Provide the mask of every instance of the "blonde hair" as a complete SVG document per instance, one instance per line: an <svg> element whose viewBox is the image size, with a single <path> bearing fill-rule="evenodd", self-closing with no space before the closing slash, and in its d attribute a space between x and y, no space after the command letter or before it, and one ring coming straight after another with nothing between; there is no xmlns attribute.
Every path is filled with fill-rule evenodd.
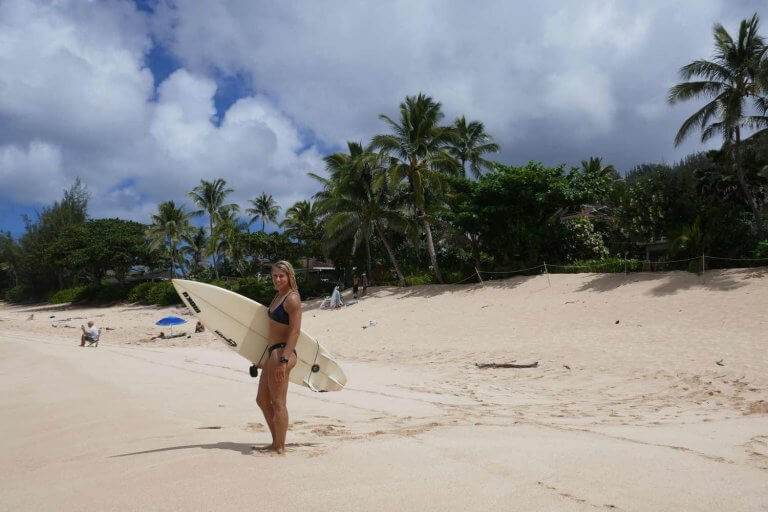
<svg viewBox="0 0 768 512"><path fill-rule="evenodd" d="M276 268L281 270L285 272L288 276L290 288L294 291L298 291L295 273L294 269L290 262L285 260L281 260L272 264L272 269Z"/></svg>

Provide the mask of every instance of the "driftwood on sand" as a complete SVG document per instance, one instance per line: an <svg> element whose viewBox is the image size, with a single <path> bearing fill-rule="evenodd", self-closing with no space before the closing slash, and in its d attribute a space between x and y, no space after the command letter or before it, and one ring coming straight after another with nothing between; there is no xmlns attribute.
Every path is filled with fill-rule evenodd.
<svg viewBox="0 0 768 512"><path fill-rule="evenodd" d="M528 364L501 363L474 363L477 367L482 369L491 368L534 368L538 367L538 361Z"/></svg>

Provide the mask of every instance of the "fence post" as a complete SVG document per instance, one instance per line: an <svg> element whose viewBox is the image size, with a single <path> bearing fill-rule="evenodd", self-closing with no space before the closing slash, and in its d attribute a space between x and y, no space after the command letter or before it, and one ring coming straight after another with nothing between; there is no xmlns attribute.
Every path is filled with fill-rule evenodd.
<svg viewBox="0 0 768 512"><path fill-rule="evenodd" d="M477 267L474 267L477 276L481 285L484 285L484 283Z"/></svg>
<svg viewBox="0 0 768 512"><path fill-rule="evenodd" d="M702 275L704 274L705 270L705 256L706 255L702 254L701 259L701 263Z"/></svg>
<svg viewBox="0 0 768 512"><path fill-rule="evenodd" d="M544 271L547 277L549 287L551 288L551 283L548 271L546 262L544 260L543 264L544 268Z"/></svg>

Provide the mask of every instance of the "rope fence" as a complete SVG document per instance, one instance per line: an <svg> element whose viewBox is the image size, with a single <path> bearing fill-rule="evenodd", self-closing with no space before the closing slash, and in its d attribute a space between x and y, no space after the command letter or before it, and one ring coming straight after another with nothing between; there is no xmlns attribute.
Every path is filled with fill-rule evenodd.
<svg viewBox="0 0 768 512"><path fill-rule="evenodd" d="M714 270L713 265L707 265L708 260L724 262L750 262L750 265L716 266L720 270L730 268L749 268L757 266L768 266L768 258L732 258L704 255L695 257L673 260L657 260L617 259L603 262L597 261L593 263L581 265L570 264L562 265L552 264L544 262L540 265L507 271L483 271L475 267L475 271L459 281L454 282L450 284L461 284L473 279L477 282L484 283L483 276L489 276L489 280L539 270L536 274L565 273L573 273L578 270L583 269L590 273L630 273L659 272L675 270L684 270L702 273L708 270ZM601 272L595 269L610 267L618 269L623 265L623 270L617 270L606 272ZM681 268L683 263L688 263L687 268ZM558 273L557 269L565 270ZM693 266L692 262L699 262ZM673 264L677 268L670 268Z"/></svg>

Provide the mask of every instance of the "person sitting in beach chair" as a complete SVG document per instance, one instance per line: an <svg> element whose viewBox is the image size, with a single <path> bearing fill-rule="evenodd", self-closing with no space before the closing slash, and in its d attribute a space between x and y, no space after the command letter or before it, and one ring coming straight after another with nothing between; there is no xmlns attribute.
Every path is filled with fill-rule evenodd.
<svg viewBox="0 0 768 512"><path fill-rule="evenodd" d="M99 339L100 335L100 329L95 326L93 321L88 321L87 323L88 327L81 325L81 328L83 332L81 336L81 342L80 346L85 346L86 342L88 342L88 346L98 346Z"/></svg>

